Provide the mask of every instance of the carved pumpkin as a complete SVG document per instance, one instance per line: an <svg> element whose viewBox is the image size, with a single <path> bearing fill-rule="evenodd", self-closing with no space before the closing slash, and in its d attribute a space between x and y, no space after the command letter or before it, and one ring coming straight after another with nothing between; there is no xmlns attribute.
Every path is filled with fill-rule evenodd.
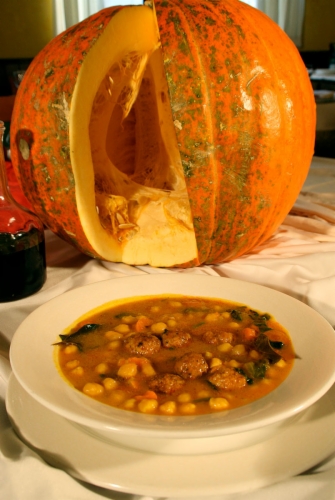
<svg viewBox="0 0 335 500"><path fill-rule="evenodd" d="M228 261L249 251L272 235L292 207L307 175L314 148L315 118L314 97L306 69L295 46L278 26L259 11L235 0L162 0L156 2L156 14L153 6L119 7L103 10L54 38L32 62L18 90L11 128L13 163L25 193L43 222L53 231L85 253L97 258L134 265L171 266L191 266Z"/></svg>

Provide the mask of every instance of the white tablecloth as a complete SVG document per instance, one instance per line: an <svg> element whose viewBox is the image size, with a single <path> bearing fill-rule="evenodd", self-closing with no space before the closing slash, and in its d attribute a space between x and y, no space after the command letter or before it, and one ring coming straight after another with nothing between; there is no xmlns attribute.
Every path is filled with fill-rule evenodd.
<svg viewBox="0 0 335 500"><path fill-rule="evenodd" d="M46 231L48 276L47 281L42 290L33 296L12 303L0 304L0 498L6 500L93 500L105 498L119 500L144 500L148 498L103 489L77 481L63 471L50 467L33 451L18 439L11 427L5 409L5 396L9 372L8 353L11 340L18 326L36 307L70 289L97 281L122 277L128 275L165 272L200 273L222 276L254 282L274 288L301 300L319 312L334 326L335 322L335 160L314 158L307 181L293 209L275 235L267 242L250 254L229 263L184 270L176 269L156 269L145 266L133 267L122 264L106 263L89 259L48 231ZM311 471L277 484L253 492L210 497L215 500L230 500L234 499L249 500L280 500L288 495L295 500L335 500L335 457L330 457L323 463L318 465Z"/></svg>

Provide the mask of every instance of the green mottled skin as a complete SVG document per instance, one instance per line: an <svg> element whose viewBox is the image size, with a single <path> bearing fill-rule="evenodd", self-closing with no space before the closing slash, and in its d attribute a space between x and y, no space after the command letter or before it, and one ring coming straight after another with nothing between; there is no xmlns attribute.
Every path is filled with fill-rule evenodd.
<svg viewBox="0 0 335 500"><path fill-rule="evenodd" d="M178 120L184 127L176 130L193 216L199 254L199 263L216 263L229 260L247 252L272 235L292 206L306 177L313 152L315 119L315 111L313 94L305 68L296 49L283 32L260 12L234 0L167 0L156 2L156 6L174 121Z"/></svg>
<svg viewBox="0 0 335 500"><path fill-rule="evenodd" d="M111 18L121 8L113 8L102 11L80 24L70 28L45 47L31 63L19 88L11 124L11 147L13 164L25 194L44 224L57 234L89 255L96 256L87 240L80 223L76 205L74 179L70 159L69 128L64 107L70 108L77 77L84 58L104 30ZM23 139L28 144L30 153L25 160L20 151L20 143ZM31 107L35 111L30 113Z"/></svg>

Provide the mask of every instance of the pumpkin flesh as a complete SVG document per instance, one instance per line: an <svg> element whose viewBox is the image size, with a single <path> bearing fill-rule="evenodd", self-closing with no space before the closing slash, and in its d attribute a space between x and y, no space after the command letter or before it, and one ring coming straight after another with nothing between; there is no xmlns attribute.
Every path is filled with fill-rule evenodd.
<svg viewBox="0 0 335 500"><path fill-rule="evenodd" d="M91 50L79 75L72 102L69 121L70 126L71 160L76 186L76 199L82 225L87 238L96 252L106 260L140 264L160 265L162 260L171 266L180 263L186 258L192 261L197 255L196 244L188 198L173 126L155 19L150 8L131 8L121 10L111 21L96 45ZM109 47L108 58L103 58L99 53L102 47Z"/></svg>

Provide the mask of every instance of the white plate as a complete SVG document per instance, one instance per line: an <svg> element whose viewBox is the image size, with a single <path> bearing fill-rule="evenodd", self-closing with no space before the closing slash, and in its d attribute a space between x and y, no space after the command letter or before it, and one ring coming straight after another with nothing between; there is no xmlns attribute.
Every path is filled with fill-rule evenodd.
<svg viewBox="0 0 335 500"><path fill-rule="evenodd" d="M171 274L157 274L108 280L72 290L42 305L26 318L15 333L10 350L11 363L14 374L24 388L42 404L65 418L99 431L110 432L121 437L125 435L156 439L209 438L248 431L279 422L304 410L322 396L331 386L335 380L335 333L329 323L319 314L301 302L287 295L260 285L226 278L197 275ZM206 415L173 418L128 412L102 404L73 389L60 375L54 363L52 345L63 331L92 309L114 300L126 300L142 294L152 295L167 293L217 297L248 305L256 310L272 314L290 333L296 351L300 358L296 360L289 376L275 391L251 404L229 411Z"/></svg>
<svg viewBox="0 0 335 500"><path fill-rule="evenodd" d="M161 497L186 497L225 494L249 491L269 485L305 471L326 458L335 450L335 385L315 404L301 414L299 420L264 442L242 450L201 456L180 456L158 455L144 452L134 451L107 443L82 432L68 421L42 406L26 392L12 375L10 379L7 394L7 411L15 429L23 440L34 449L50 464L66 471L74 477L97 486L129 493Z"/></svg>

